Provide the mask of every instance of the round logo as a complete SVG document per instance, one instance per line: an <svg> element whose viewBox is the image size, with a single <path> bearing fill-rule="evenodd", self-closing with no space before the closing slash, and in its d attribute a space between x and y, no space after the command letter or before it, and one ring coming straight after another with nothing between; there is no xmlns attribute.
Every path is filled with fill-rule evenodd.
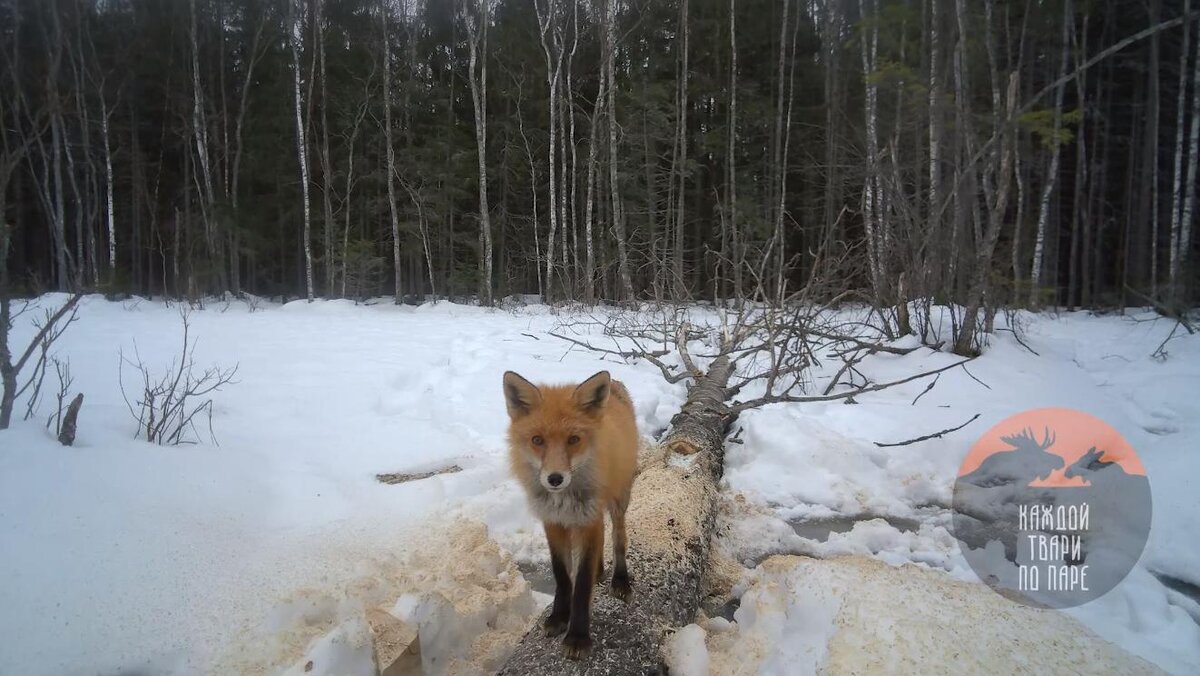
<svg viewBox="0 0 1200 676"><path fill-rule="evenodd" d="M1148 537L1151 520L1151 492L1145 469L1132 447L1115 429L1094 416L1066 408L1046 408L1026 411L1010 417L988 430L973 446L960 467L953 495L953 530L968 563L981 580L1006 597L1033 607L1068 608L1099 598L1120 583L1140 558Z"/></svg>

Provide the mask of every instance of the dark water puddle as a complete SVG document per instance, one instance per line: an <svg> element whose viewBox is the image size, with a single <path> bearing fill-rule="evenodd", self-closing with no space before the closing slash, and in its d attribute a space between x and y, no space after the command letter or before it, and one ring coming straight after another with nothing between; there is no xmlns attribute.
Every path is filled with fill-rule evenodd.
<svg viewBox="0 0 1200 676"><path fill-rule="evenodd" d="M702 603L702 609L709 618L721 617L731 622L734 622L734 616L740 605L740 598L734 598L726 599L717 597L708 597Z"/></svg>
<svg viewBox="0 0 1200 676"><path fill-rule="evenodd" d="M854 516L839 515L828 517L794 519L788 522L796 534L804 538L821 542L826 542L833 533L843 533L851 531L856 523L880 518L898 530L909 532L919 531L920 521L909 518L867 513Z"/></svg>
<svg viewBox="0 0 1200 676"><path fill-rule="evenodd" d="M552 572L548 564L527 562L522 561L517 563L518 568L532 589L542 593L553 595L555 590L555 583Z"/></svg>

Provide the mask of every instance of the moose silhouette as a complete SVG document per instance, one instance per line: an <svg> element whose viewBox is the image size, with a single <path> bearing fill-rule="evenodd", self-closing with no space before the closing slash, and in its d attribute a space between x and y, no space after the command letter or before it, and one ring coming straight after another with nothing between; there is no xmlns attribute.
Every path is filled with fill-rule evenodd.
<svg viewBox="0 0 1200 676"><path fill-rule="evenodd" d="M1102 459L1104 452L1092 447L1082 456L1068 467L1064 473L1067 478L1082 477L1092 486L1109 485L1116 483L1123 483L1129 476L1118 462Z"/></svg>
<svg viewBox="0 0 1200 676"><path fill-rule="evenodd" d="M1039 443L1031 429L1027 428L1016 435L1001 436L1002 441L1013 448L1009 450L996 452L986 458L976 470L960 478L964 482L982 488L988 488L1010 485L1025 486L1036 479L1045 479L1055 470L1063 467L1065 463L1061 457L1047 450L1055 443L1055 435L1046 427L1043 439Z"/></svg>

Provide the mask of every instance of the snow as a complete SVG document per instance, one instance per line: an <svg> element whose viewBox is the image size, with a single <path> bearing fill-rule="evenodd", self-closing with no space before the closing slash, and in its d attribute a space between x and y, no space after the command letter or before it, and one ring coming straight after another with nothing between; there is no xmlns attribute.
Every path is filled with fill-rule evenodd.
<svg viewBox="0 0 1200 676"><path fill-rule="evenodd" d="M673 674L677 664L688 674L794 674L931 673L962 674L1007 673L1156 674L1153 665L1107 644L1078 624L1062 622L1059 613L1008 603L996 604L997 596L984 585L959 582L935 570L909 565L894 567L867 557L842 557L826 560L782 556L769 559L747 576L741 604L729 629L711 622L703 654L710 665L707 671L690 671L685 660L670 662ZM678 632L705 632L697 624Z"/></svg>
<svg viewBox="0 0 1200 676"><path fill-rule="evenodd" d="M138 439L118 385L118 350L136 350L151 367L164 368L179 351L179 308L148 299L114 303L90 296L55 351L70 358L76 390L86 393L75 447L61 447L41 425L49 410L0 434L0 648L0 673L45 674L106 673L370 673L364 610L378 607L405 621L426 625L421 642L449 673L487 671L549 598L529 588L515 564L546 563L544 536L508 471L500 374L510 368L535 381L577 381L606 368L632 391L643 435L665 428L685 397L684 385L667 385L657 367L584 350L548 335L566 323L647 318L518 304L492 310L443 302L415 307L330 301L278 304L211 301L190 315L198 367L239 365L236 383L213 395L215 445L203 429L195 446L158 447ZM1146 465L1154 497L1154 528L1141 562L1116 591L1067 613L1099 636L1176 674L1200 671L1200 602L1159 577L1200 585L1200 550L1191 544L1200 498L1190 483L1200 442L1200 336L1178 336L1168 343L1165 361L1149 356L1172 329L1167 319L1076 314L1018 314L1028 351L1008 332L997 332L982 358L941 374L932 390L928 378L844 401L769 406L742 414L740 444L728 445L717 551L750 570L732 594L742 602L734 617L706 619L673 634L670 654L680 673L722 673L734 642L757 651L740 673L816 673L851 637L880 635L918 600L889 614L859 598L857 575L811 563L765 571L770 554L789 553L835 561L869 560L939 578L928 584L959 583L999 599L972 574L951 534L949 507L955 472L976 436L1012 413L1043 406L1067 406L1099 416L1122 433ZM954 363L959 357L922 348L907 355L873 354L856 367L878 383ZM379 483L375 474L429 472L454 464L463 470L391 486ZM882 449L872 442L897 442L959 425L978 412L979 420L942 438ZM841 362L829 359L811 375L813 392L823 390ZM838 620L854 607L871 609L856 632L847 633ZM33 334L28 314L13 333L17 345ZM694 340L689 348L702 367L710 347ZM46 308L63 299L52 294L39 300Z"/></svg>
<svg viewBox="0 0 1200 676"><path fill-rule="evenodd" d="M679 629L669 637L664 648L664 654L672 673L682 676L703 676L709 673L709 658L705 642L706 631L697 625L691 624Z"/></svg>
<svg viewBox="0 0 1200 676"><path fill-rule="evenodd" d="M1151 572L1168 575L1194 585L1200 583L1200 550L1189 543L1200 508L1200 494L1189 484L1199 465L1193 450L1200 445L1200 336L1178 335L1167 344L1168 357L1161 361L1150 356L1171 331L1173 322L1147 315L1097 317L1081 312L1059 315L1021 313L1022 338L1038 355L1021 346L1011 332L997 332L983 357L940 375L935 386L923 395L928 378L856 398L856 404L836 402L771 407L750 411L740 418L745 443L727 450L724 491L737 499L726 504L718 549L735 561L755 563L776 552L828 557L853 554L872 556L896 566L909 561L942 570L954 578L976 581L951 533L950 502L955 474L977 436L1008 416L1028 409L1051 406L1071 407L1104 419L1130 442L1147 468L1155 502L1150 540L1137 567L1116 589L1098 600L1066 611L1104 638L1177 674L1200 670L1200 614L1196 600L1161 583ZM857 368L878 383L952 363L955 356L922 349L904 356L885 354L869 357ZM881 448L873 442L895 443L959 425L978 412L980 418L959 432L911 445ZM819 539L797 535L809 524L835 524L836 529ZM823 388L840 361L813 377L817 388Z"/></svg>
<svg viewBox="0 0 1200 676"><path fill-rule="evenodd" d="M177 353L182 331L177 306L144 300L115 303L91 296L82 302L78 320L54 348L70 360L77 390L86 393L75 447L61 447L41 425L50 408L44 401L40 417L0 433L0 636L0 673L202 673L228 661L272 668L292 665L308 640L355 614L365 595L355 587L380 577L398 556L432 545L428 519L458 510L477 520L491 522L508 542L526 542L526 556L537 556L541 531L509 476L504 438L507 421L500 388L502 371L511 368L536 380L571 381L605 368L636 392L642 430L657 430L683 399L652 366L618 363L546 336L558 318L544 307L499 311L445 303L415 307L331 301L250 307L243 303L211 302L191 315L197 366L238 364L237 383L213 395L216 446L202 433L200 445L161 448L132 437L135 428L118 386L118 350L136 347L147 364L162 369ZM376 473L418 471L454 463L464 471L394 486L376 482ZM14 330L14 343L23 344L33 332L27 321ZM54 295L40 299L45 308L63 300Z"/></svg>

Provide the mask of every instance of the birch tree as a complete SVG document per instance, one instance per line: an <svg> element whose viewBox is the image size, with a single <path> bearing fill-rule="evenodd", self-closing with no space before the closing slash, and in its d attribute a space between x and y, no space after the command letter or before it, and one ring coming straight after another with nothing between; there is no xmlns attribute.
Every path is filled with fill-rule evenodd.
<svg viewBox="0 0 1200 676"><path fill-rule="evenodd" d="M1065 78L1069 68L1070 23L1073 10L1070 0L1065 0L1061 37L1062 41L1060 59L1060 80L1064 81L1055 88L1055 101L1051 131L1047 142L1052 152L1041 192L1030 279L1030 291L1029 304L1035 307L1039 304L1048 224L1051 198L1055 188L1058 172L1061 149L1060 135L1063 122L1063 101L1065 90Z"/></svg>
<svg viewBox="0 0 1200 676"><path fill-rule="evenodd" d="M877 84L873 81L878 45L878 7L875 0L871 1L870 8L864 0L859 0L859 7L864 26L860 40L865 94L866 156L866 171L863 190L863 210L864 226L867 242L867 254L871 283L877 303L881 298L881 250L878 233L881 227L880 217L884 211L877 204L880 194L878 159L879 150L878 131Z"/></svg>
<svg viewBox="0 0 1200 676"><path fill-rule="evenodd" d="M943 127L940 107L943 96L941 70L941 33L939 25L941 19L939 0L929 0L929 104L928 143L929 147L928 188L928 209L929 217L926 233L926 241L939 237L942 231L941 224L942 203L941 188L941 163ZM930 271L927 259L923 276L928 278Z"/></svg>
<svg viewBox="0 0 1200 676"><path fill-rule="evenodd" d="M200 174L196 176L201 216L204 226L205 242L210 253L215 249L215 238L211 214L215 198L213 172L209 149L208 126L205 112L206 106L205 95L201 79L200 52L197 22L197 0L191 0L190 5L191 22L189 36L191 50L191 78L193 93L192 116L191 120L195 151ZM300 81L297 67L297 88ZM301 171L304 176L306 169L302 167ZM298 143L303 147L303 138ZM310 288L309 298L311 301L312 295ZM301 112L297 106L297 115Z"/></svg>
<svg viewBox="0 0 1200 676"><path fill-rule="evenodd" d="M309 191L309 173L303 98L300 55L303 38L303 9L302 0L294 0L290 6L291 14L291 24L289 28L289 40L292 57L292 62L294 93L294 108L296 128L296 146L299 165L303 223L302 242L304 255L305 291L309 302L314 301L314 288L311 241L311 221Z"/></svg>
<svg viewBox="0 0 1200 676"><path fill-rule="evenodd" d="M555 238L558 227L558 198L556 176L556 166L558 127L557 108L563 60L563 50L561 28L557 20L557 0L547 0L544 10L539 0L533 0L539 24L539 33L547 70L546 78L549 95L548 163L549 199L548 209L549 217L549 228L547 239L545 285L544 297L547 302L551 301L554 293L554 250Z"/></svg>
<svg viewBox="0 0 1200 676"><path fill-rule="evenodd" d="M102 135L104 154L105 176L105 220L108 237L107 257L109 281L113 280L116 274L117 264L116 255L117 245L115 215L114 178L109 124L112 113L106 106L103 91L102 83L100 89L100 96Z"/></svg>
<svg viewBox="0 0 1200 676"><path fill-rule="evenodd" d="M1198 51L1190 40L1191 21L1185 21L1183 29L1183 45L1180 55L1180 71L1178 88L1175 163L1169 260L1169 275L1172 300L1177 300L1181 296L1187 257L1190 247L1192 221L1195 208L1197 165L1200 160L1200 58L1197 59L1190 74L1187 67L1190 51ZM1186 102L1187 82L1189 73L1193 81L1193 93L1190 132L1186 123ZM1190 0L1184 0L1184 16L1190 13Z"/></svg>
<svg viewBox="0 0 1200 676"><path fill-rule="evenodd" d="M480 232L480 303L492 305L492 272L493 245L488 203L486 154L487 138L486 101L487 91L487 27L489 19L488 0L465 0L478 3L474 9L464 5L463 12L467 27L469 55L469 80L472 96L475 121L475 133L478 162L478 188Z"/></svg>

